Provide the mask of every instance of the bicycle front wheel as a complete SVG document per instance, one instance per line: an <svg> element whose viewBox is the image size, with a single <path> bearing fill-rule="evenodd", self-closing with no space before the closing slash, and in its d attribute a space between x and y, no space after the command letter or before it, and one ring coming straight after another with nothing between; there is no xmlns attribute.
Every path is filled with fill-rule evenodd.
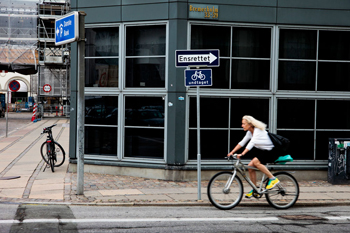
<svg viewBox="0 0 350 233"><path fill-rule="evenodd" d="M54 166L57 167L61 166L64 163L65 159L65 152L61 145L59 143L55 142L54 143L54 148L52 148L53 151L54 163L55 161ZM49 159L47 148L48 148L47 143L48 142L44 142L41 147L41 155L44 161L49 165L51 165Z"/></svg>
<svg viewBox="0 0 350 233"><path fill-rule="evenodd" d="M41 145L41 149L40 150L42 158L46 164L50 165L49 158L49 156L47 152L48 143L46 142L45 142Z"/></svg>
<svg viewBox="0 0 350 233"><path fill-rule="evenodd" d="M231 209L240 203L243 195L243 187L241 179L237 176L233 179L231 183L230 183L233 173L231 172L220 172L213 176L209 182L207 189L207 194L210 201L214 206L220 209L225 210Z"/></svg>
<svg viewBox="0 0 350 233"><path fill-rule="evenodd" d="M279 172L272 175L279 179L280 183L279 183L273 188L269 190L268 191L265 196L268 203L272 206L277 209L286 209L291 207L295 204L298 199L299 195L299 186L297 180L290 174L286 172ZM266 186L267 184L269 182L266 182Z"/></svg>

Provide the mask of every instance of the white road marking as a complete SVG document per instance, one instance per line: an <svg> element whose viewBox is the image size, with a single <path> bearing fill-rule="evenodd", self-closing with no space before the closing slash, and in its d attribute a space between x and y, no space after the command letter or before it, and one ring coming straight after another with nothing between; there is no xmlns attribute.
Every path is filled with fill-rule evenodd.
<svg viewBox="0 0 350 233"><path fill-rule="evenodd" d="M248 218L239 217L235 218L146 218L132 219L128 218L120 219L26 219L22 221L16 220L0 220L0 224L4 224L35 223L101 223L106 222L115 223L119 222L123 223L128 222L213 222L232 221L247 222L252 221L256 222L257 221L277 221L280 219L277 217L270 217L252 218ZM332 216L328 217L322 217L329 220L350 220L350 216Z"/></svg>

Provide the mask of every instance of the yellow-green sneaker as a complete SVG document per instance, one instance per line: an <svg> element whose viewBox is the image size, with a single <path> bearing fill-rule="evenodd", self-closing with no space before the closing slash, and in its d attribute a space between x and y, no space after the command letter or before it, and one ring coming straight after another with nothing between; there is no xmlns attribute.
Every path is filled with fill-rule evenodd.
<svg viewBox="0 0 350 233"><path fill-rule="evenodd" d="M253 195L253 191L255 190L252 190L244 196L247 198L251 198Z"/></svg>
<svg viewBox="0 0 350 233"><path fill-rule="evenodd" d="M279 182L278 178L276 178L272 180L269 180L268 185L266 187L267 190L271 189L277 185L280 181Z"/></svg>

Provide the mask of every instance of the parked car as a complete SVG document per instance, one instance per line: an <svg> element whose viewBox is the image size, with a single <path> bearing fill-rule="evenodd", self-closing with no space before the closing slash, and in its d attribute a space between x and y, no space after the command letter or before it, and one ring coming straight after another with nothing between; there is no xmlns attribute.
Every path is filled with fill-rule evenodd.
<svg viewBox="0 0 350 233"><path fill-rule="evenodd" d="M0 117L5 117L5 110L2 106L0 102Z"/></svg>

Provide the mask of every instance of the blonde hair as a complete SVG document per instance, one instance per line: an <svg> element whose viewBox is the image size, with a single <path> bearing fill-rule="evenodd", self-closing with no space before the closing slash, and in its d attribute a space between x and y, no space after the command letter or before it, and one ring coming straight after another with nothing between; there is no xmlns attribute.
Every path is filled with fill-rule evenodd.
<svg viewBox="0 0 350 233"><path fill-rule="evenodd" d="M260 121L255 119L254 117L248 115L244 115L242 119L246 120L247 122L248 123L261 130L265 130L267 125L264 123Z"/></svg>

